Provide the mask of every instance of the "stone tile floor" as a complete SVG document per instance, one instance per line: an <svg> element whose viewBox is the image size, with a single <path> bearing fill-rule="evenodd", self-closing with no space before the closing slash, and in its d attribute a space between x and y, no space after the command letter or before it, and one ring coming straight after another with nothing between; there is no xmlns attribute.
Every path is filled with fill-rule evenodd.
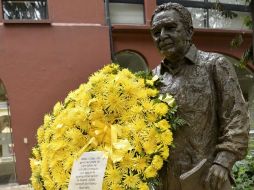
<svg viewBox="0 0 254 190"><path fill-rule="evenodd" d="M33 190L33 188L29 185L23 185L13 184L10 184L6 185L0 185L0 190Z"/></svg>

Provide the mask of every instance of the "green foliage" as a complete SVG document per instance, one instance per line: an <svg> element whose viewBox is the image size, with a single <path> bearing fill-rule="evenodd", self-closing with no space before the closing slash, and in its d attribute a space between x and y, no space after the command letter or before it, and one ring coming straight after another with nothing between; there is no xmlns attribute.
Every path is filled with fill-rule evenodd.
<svg viewBox="0 0 254 190"><path fill-rule="evenodd" d="M243 36L244 35L240 34L238 35L232 39L231 44L230 43L231 47L235 48L240 47L240 45L243 43L244 39L243 41Z"/></svg>
<svg viewBox="0 0 254 190"><path fill-rule="evenodd" d="M181 126L187 125L187 122L183 119L177 116L177 111L178 107L175 105L174 104L172 108L171 106L170 112L168 112L167 116L166 114L166 119L172 122L170 123L171 125L172 131L174 131L179 127L183 127Z"/></svg>
<svg viewBox="0 0 254 190"><path fill-rule="evenodd" d="M252 29L253 25L252 19L251 16L246 16L244 19L244 25L245 25L250 29Z"/></svg>
<svg viewBox="0 0 254 190"><path fill-rule="evenodd" d="M154 76L152 72L150 70L149 72L145 71L140 71L134 74L137 75L135 76L145 79L145 82L147 85L146 81L149 80L153 80L154 82L154 87L158 89L159 89L162 84L161 80L162 82L162 80L163 79L159 78L156 80L154 80Z"/></svg>
<svg viewBox="0 0 254 190"><path fill-rule="evenodd" d="M241 68L246 68L244 67L248 64L246 63L253 61L253 49L252 51L253 47L251 45L250 47L246 49L242 55L240 60L240 64L236 66L239 66ZM240 34L234 38L231 42L231 47L236 48L240 47L244 40L243 41L243 37L242 34Z"/></svg>
<svg viewBox="0 0 254 190"><path fill-rule="evenodd" d="M253 60L253 53L252 48L253 50L252 46L250 47L247 49L246 49L241 58L240 63L240 67L245 67L248 62Z"/></svg>
<svg viewBox="0 0 254 190"><path fill-rule="evenodd" d="M235 190L253 190L254 188L254 156L250 154L248 155L247 155L245 159L236 163L233 168L233 175L235 179L236 185L232 188Z"/></svg>
<svg viewBox="0 0 254 190"><path fill-rule="evenodd" d="M216 2L214 6L214 9L221 12L222 17L228 18L232 19L238 16L237 13L234 12L229 10L225 10L223 6L224 5L220 3L220 0L216 0ZM245 67L246 65L249 61L253 61L253 52L252 47L250 47L244 52L240 61L240 67ZM231 47L236 48L240 47L243 43L244 41L242 33L233 38L231 42ZM247 26L250 30L251 29L253 28L253 24L251 16L245 16L243 23L243 25ZM250 4L251 0L245 0L245 5L248 6Z"/></svg>
<svg viewBox="0 0 254 190"><path fill-rule="evenodd" d="M221 14L223 17L232 19L237 17L238 15L238 14L232 11L228 10L223 10L221 13Z"/></svg>
<svg viewBox="0 0 254 190"><path fill-rule="evenodd" d="M153 178L149 180L148 185L150 190L154 190L160 187L161 187L162 183L158 177L157 178Z"/></svg>
<svg viewBox="0 0 254 190"><path fill-rule="evenodd" d="M140 72L136 72L135 75L138 77L146 79L151 80L153 76L152 72L142 71L138 71Z"/></svg>
<svg viewBox="0 0 254 190"><path fill-rule="evenodd" d="M214 9L219 11L223 11L224 9L223 5L221 4L219 0L216 0L216 1L213 7Z"/></svg>
<svg viewBox="0 0 254 190"><path fill-rule="evenodd" d="M217 0L213 7L214 9L220 12L221 12L221 16L223 16L223 17L232 19L238 17L238 14L233 11L229 10L225 10L224 6L221 4L219 0Z"/></svg>

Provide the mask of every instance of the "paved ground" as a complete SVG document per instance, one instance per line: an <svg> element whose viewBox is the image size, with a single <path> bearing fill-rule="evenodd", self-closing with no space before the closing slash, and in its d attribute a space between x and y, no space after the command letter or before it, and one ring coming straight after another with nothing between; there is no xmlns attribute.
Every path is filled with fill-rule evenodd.
<svg viewBox="0 0 254 190"><path fill-rule="evenodd" d="M10 184L8 185L0 185L0 190L33 190L30 185L20 185L14 184Z"/></svg>

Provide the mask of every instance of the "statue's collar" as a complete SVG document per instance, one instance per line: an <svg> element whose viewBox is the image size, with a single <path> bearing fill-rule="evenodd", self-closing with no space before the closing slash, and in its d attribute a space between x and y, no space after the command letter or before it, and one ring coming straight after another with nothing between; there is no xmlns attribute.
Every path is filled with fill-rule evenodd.
<svg viewBox="0 0 254 190"><path fill-rule="evenodd" d="M197 55L198 51L194 44L192 44L187 52L184 57L190 61L191 63L195 64L197 61ZM164 59L162 62L163 62L166 60Z"/></svg>
<svg viewBox="0 0 254 190"><path fill-rule="evenodd" d="M187 63L194 64L198 62L197 57L198 51L194 44L192 44L189 49L187 53L186 53L184 57L190 61ZM165 59L163 60L161 61L163 62L161 62L163 66L167 68L169 72L173 74L177 74L182 68L182 66L180 65L174 69L173 70L170 66L170 63Z"/></svg>
<svg viewBox="0 0 254 190"><path fill-rule="evenodd" d="M186 58L191 62L194 64L197 63L197 52L198 54L197 50L198 51L194 44L192 44L189 49L187 53L185 54L185 58Z"/></svg>

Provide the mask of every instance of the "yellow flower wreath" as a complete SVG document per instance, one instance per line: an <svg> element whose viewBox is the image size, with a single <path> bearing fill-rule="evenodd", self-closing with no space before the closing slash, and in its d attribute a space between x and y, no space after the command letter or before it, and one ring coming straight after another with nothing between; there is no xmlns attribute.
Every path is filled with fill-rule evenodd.
<svg viewBox="0 0 254 190"><path fill-rule="evenodd" d="M159 100L159 92L154 85L154 80L133 74L128 69L121 69L116 65L112 64L105 67L92 75L87 83L81 84L79 88L69 94L63 103L58 103L55 105L52 113L44 116L44 123L38 130L37 135L38 145L32 149L33 156L30 160L32 172L31 181L35 190L47 190L68 189L71 170L73 163L82 153L97 150L104 151L108 156L108 161L103 184L103 189L110 190L132 189L149 190L148 181L157 176L158 172L169 155L169 151L168 146L171 145L173 140L170 125L165 118L166 114L171 110L167 103Z"/></svg>

